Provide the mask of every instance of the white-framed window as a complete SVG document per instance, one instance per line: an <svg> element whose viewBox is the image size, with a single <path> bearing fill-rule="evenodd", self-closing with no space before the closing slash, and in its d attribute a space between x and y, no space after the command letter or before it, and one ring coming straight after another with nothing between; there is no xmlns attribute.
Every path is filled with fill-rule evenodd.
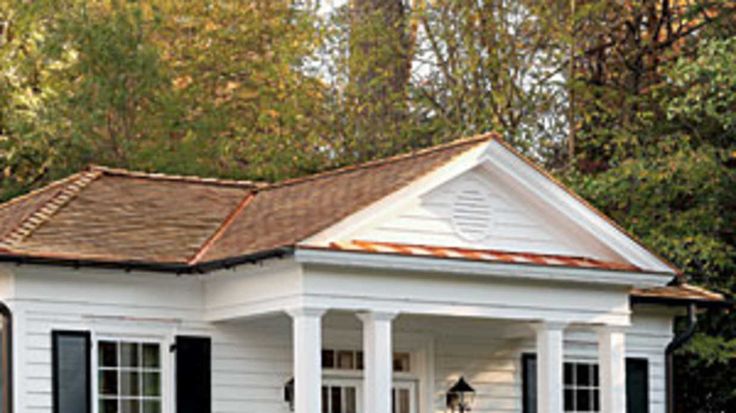
<svg viewBox="0 0 736 413"><path fill-rule="evenodd" d="M564 407L566 413L600 412L600 390L598 365L594 363L574 362L564 362Z"/></svg>
<svg viewBox="0 0 736 413"><path fill-rule="evenodd" d="M100 338L95 342L96 354L96 367L97 383L95 395L98 413L163 413L163 399L164 395L163 376L163 368L164 364L162 343L157 341L126 339L110 339Z"/></svg>
<svg viewBox="0 0 736 413"><path fill-rule="evenodd" d="M363 362L363 352L358 350L342 349L323 349L322 354L323 379L322 396L322 413L362 413L362 400L363 382L362 378ZM411 376L411 354L407 352L393 352L393 363L394 379L392 391L392 413L416 413L417 407L416 379Z"/></svg>
<svg viewBox="0 0 736 413"><path fill-rule="evenodd" d="M324 349L322 352L322 365L323 369L330 369L348 371L359 371L363 370L363 352L356 350L346 350ZM393 371L396 373L409 373L411 370L411 357L410 353L404 352L393 352Z"/></svg>

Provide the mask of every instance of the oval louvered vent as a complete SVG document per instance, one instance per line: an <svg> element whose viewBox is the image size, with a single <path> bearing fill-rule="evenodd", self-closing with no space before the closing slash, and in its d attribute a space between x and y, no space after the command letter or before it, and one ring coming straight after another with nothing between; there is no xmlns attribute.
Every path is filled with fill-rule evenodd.
<svg viewBox="0 0 736 413"><path fill-rule="evenodd" d="M453 206L452 215L452 222L455 230L461 237L471 241L479 241L484 239L489 236L494 226L493 211L491 205L490 198L486 190L478 185L473 185L464 188L457 193Z"/></svg>

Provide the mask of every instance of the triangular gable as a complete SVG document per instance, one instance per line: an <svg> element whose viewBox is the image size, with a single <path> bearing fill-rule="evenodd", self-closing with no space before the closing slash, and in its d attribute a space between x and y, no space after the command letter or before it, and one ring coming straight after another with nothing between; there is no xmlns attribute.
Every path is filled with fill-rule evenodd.
<svg viewBox="0 0 736 413"><path fill-rule="evenodd" d="M630 265L648 272L677 273L669 264L645 248L632 237L605 216L499 140L493 140L467 153L442 168L364 209L323 232L302 242L303 246L325 247L338 243L357 241L383 242L401 245L420 245L578 257Z"/></svg>

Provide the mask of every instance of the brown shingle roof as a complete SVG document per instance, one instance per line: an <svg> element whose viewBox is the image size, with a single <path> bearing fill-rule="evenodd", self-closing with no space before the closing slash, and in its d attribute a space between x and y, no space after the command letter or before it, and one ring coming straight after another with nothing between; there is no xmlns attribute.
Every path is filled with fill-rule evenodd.
<svg viewBox="0 0 736 413"><path fill-rule="evenodd" d="M248 254L292 245L321 231L374 202L379 200L405 186L479 144L487 141L491 136L485 135L401 156L275 184L260 191L224 232L203 257L203 261L221 260L239 254Z"/></svg>
<svg viewBox="0 0 736 413"><path fill-rule="evenodd" d="M270 250L293 246L299 241L330 226L357 211L403 187L468 150L491 139L494 135L485 135L378 161L269 185L247 182L141 173L96 166L0 207L0 258L66 262L82 261L115 266L162 266L175 271L200 270L210 264L223 262Z"/></svg>

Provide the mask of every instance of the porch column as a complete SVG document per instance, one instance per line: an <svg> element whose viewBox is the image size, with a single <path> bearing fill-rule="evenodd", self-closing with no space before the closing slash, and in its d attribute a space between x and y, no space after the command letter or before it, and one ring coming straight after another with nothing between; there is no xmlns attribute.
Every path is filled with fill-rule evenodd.
<svg viewBox="0 0 736 413"><path fill-rule="evenodd" d="M537 413L564 413L563 392L563 334L565 325L560 323L549 323L545 322L536 325L537 367L537 393Z"/></svg>
<svg viewBox="0 0 736 413"><path fill-rule="evenodd" d="M392 312L367 312L358 314L363 324L364 379L363 400L363 413L388 413L392 412L391 405L393 355L392 346L392 321L396 314Z"/></svg>
<svg viewBox="0 0 736 413"><path fill-rule="evenodd" d="M601 398L601 413L625 413L626 409L626 382L625 359L625 334L623 329L619 327L613 327L606 326L598 328L598 343L600 384Z"/></svg>
<svg viewBox="0 0 736 413"><path fill-rule="evenodd" d="M321 318L326 310L315 308L295 308L287 312L292 317L293 333L293 361L295 393L294 413L313 413L322 411L321 402Z"/></svg>

